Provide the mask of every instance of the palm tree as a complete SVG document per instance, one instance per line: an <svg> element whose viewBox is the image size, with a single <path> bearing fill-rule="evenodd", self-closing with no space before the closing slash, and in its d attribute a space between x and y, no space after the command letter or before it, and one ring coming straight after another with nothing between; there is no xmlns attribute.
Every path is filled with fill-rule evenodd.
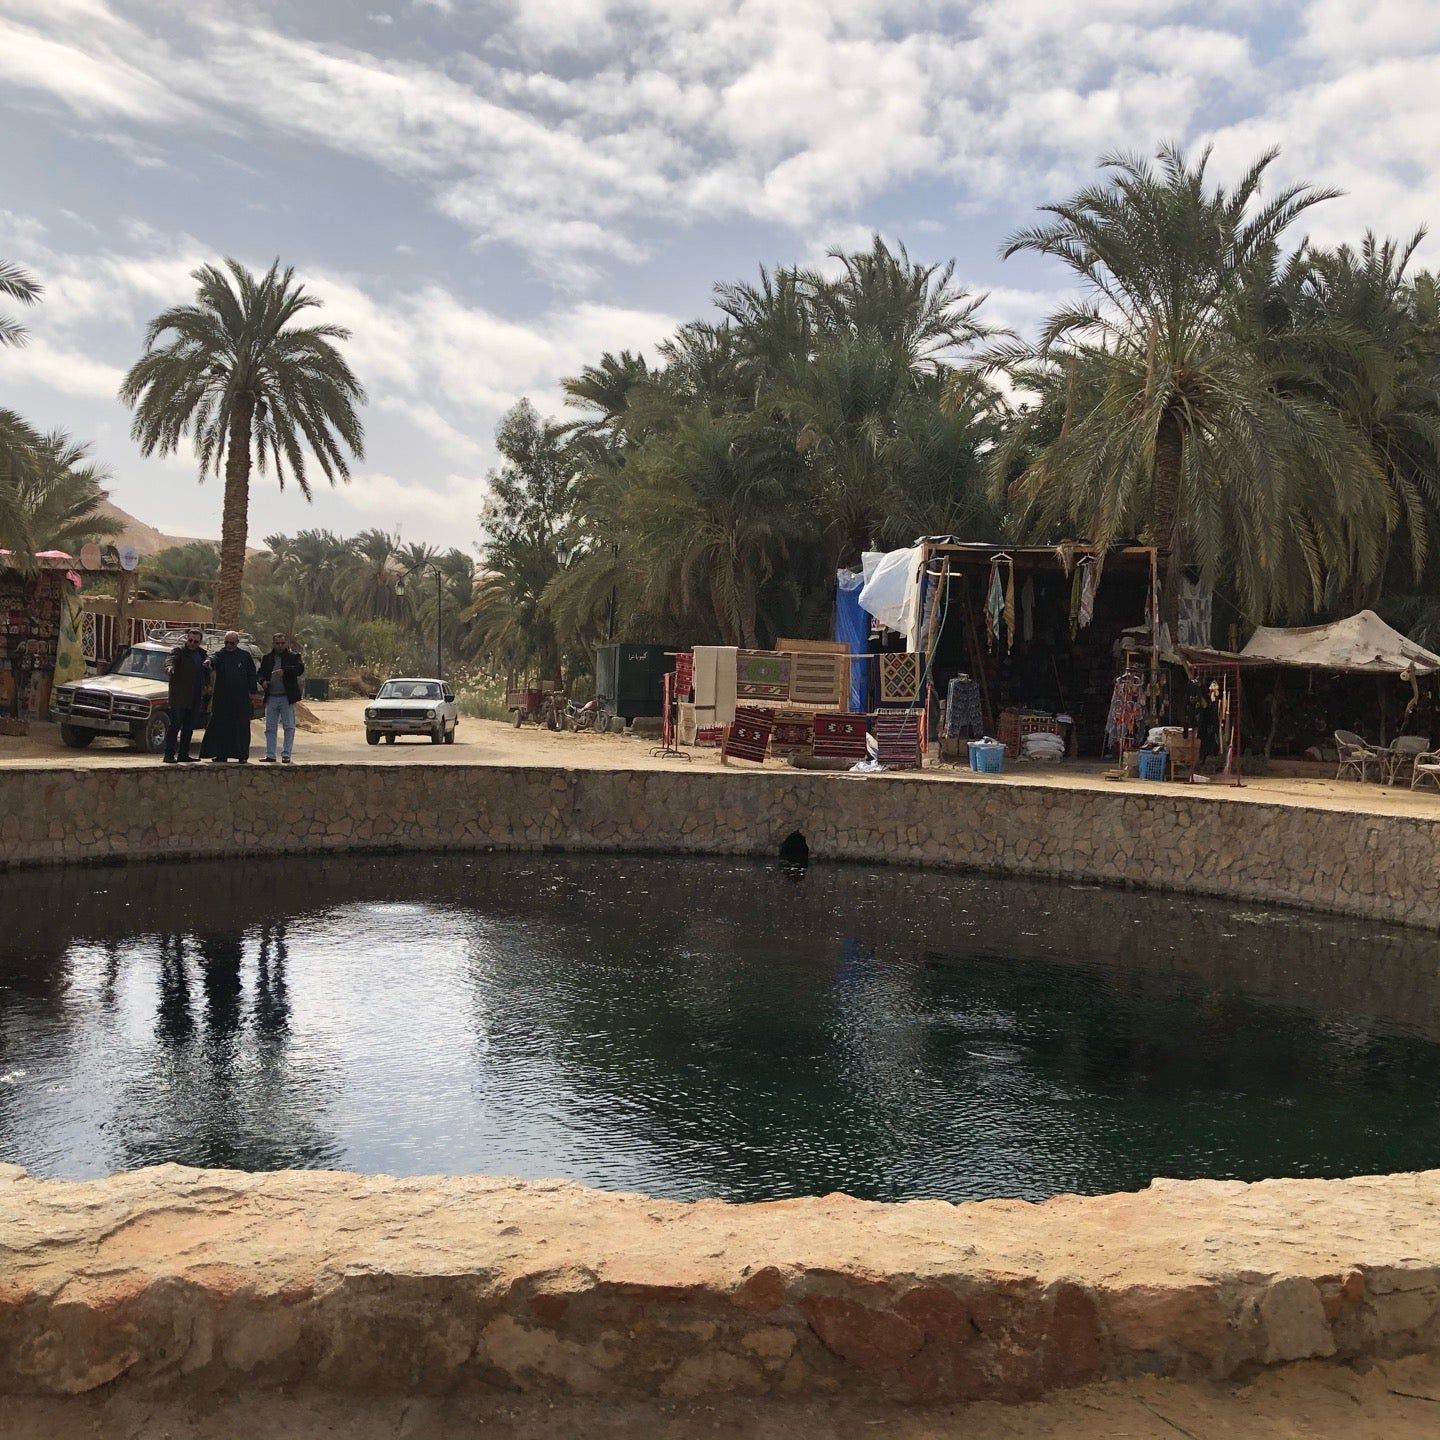
<svg viewBox="0 0 1440 1440"><path fill-rule="evenodd" d="M219 624L235 625L241 611L252 463L264 474L271 465L281 487L291 478L310 499L310 462L333 484L350 476L348 457L363 458L363 430L357 411L366 395L336 345L350 334L335 324L295 324L303 313L322 304L276 262L259 278L238 262L227 258L224 268L206 264L195 271L196 302L162 311L147 327L144 353L124 378L120 397L136 411L131 433L145 454L172 453L187 435L194 445L202 476L224 474L220 580L216 605Z"/></svg>
<svg viewBox="0 0 1440 1440"><path fill-rule="evenodd" d="M220 567L219 552L213 542L195 541L169 548L145 559L140 570L140 584L145 593L155 598L176 601L200 601L212 603Z"/></svg>
<svg viewBox="0 0 1440 1440"><path fill-rule="evenodd" d="M350 542L350 559L340 588L345 603L365 618L388 619L397 616L403 607L402 597L396 592L396 582L402 572L398 562L399 537L376 527L359 533Z"/></svg>
<svg viewBox="0 0 1440 1440"><path fill-rule="evenodd" d="M292 536L278 535L266 537L266 544L276 557L276 574L293 588L300 603L305 610L318 613L332 610L338 602L337 591L353 555L349 542L327 529L306 529Z"/></svg>
<svg viewBox="0 0 1440 1440"><path fill-rule="evenodd" d="M31 547L36 550L53 549L76 552L87 542L111 538L122 532L124 524L101 508L108 496L103 484L108 476L88 460L88 446L74 441L64 431L56 430L38 439L33 448L33 463L18 481L17 493Z"/></svg>
<svg viewBox="0 0 1440 1440"><path fill-rule="evenodd" d="M23 507L19 501L18 487L23 477L32 473L35 450L41 437L16 412L0 407L0 540L13 551L27 553L34 548L26 528ZM0 295L24 305L36 304L42 293L42 287L33 277L13 262L0 260ZM25 343L28 331L4 312L0 312L0 346L19 346Z"/></svg>
<svg viewBox="0 0 1440 1440"><path fill-rule="evenodd" d="M1054 220L1013 234L1002 254L1035 253L1059 259L1090 293L1052 313L1033 352L1015 346L997 353L1022 382L1038 375L1049 402L1029 414L1049 424L1057 401L1065 407L1054 438L1028 465L1011 495L1055 528L1078 524L1096 544L1141 532L1167 557L1162 613L1174 628L1181 568L1194 561L1214 580L1232 567L1242 606L1256 619L1319 604L1354 576L1374 574L1396 509L1374 466L1334 411L1296 382L1295 357L1282 346L1252 344L1242 317L1247 279L1274 262L1281 235L1302 213L1336 193L1296 183L1261 201L1260 186L1277 152L1261 154L1231 191L1208 185L1208 149L1193 163L1169 144L1158 151L1158 167L1130 154L1104 157L1105 178L1046 210ZM1030 420L1020 416L1009 446L997 451L997 471L1026 440Z"/></svg>

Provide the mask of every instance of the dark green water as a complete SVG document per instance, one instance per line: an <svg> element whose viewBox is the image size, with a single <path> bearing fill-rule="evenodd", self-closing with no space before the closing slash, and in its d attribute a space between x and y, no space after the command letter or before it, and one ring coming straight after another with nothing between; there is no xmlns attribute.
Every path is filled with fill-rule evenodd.
<svg viewBox="0 0 1440 1440"><path fill-rule="evenodd" d="M46 1176L83 1177L165 1161L255 1169L294 1166L555 1176L668 1196L749 1199L841 1190L870 1198L1025 1196L1143 1187L1152 1177L1336 1175L1440 1166L1440 950L1428 934L1177 898L896 870L812 867L806 872L728 861L494 856L447 860L349 858L0 875L0 1156Z"/></svg>

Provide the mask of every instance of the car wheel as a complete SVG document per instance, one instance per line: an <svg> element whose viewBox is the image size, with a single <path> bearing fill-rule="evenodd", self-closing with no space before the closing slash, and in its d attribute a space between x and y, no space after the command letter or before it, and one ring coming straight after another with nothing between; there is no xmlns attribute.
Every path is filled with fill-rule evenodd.
<svg viewBox="0 0 1440 1440"><path fill-rule="evenodd" d="M437 728L433 729L430 735L431 743L437 745L442 743L444 736L444 725L442 720Z"/></svg>
<svg viewBox="0 0 1440 1440"><path fill-rule="evenodd" d="M458 727L458 720L452 724L446 733L445 740L445 744L454 744Z"/></svg>
<svg viewBox="0 0 1440 1440"><path fill-rule="evenodd" d="M395 742L397 737L393 734L388 734L384 737L387 744L393 745Z"/></svg>
<svg viewBox="0 0 1440 1440"><path fill-rule="evenodd" d="M378 732L371 730L366 730L366 737L367 744L374 746L378 745L380 740L380 736Z"/></svg>
<svg viewBox="0 0 1440 1440"><path fill-rule="evenodd" d="M513 713L513 728L520 728L523 718L523 713L520 709L516 709Z"/></svg>
<svg viewBox="0 0 1440 1440"><path fill-rule="evenodd" d="M164 754L166 735L169 723L168 713L162 710L153 711L148 720L132 732L139 748L147 754Z"/></svg>
<svg viewBox="0 0 1440 1440"><path fill-rule="evenodd" d="M60 734L63 745L68 748L81 749L88 747L95 738L96 732L62 723L60 727Z"/></svg>

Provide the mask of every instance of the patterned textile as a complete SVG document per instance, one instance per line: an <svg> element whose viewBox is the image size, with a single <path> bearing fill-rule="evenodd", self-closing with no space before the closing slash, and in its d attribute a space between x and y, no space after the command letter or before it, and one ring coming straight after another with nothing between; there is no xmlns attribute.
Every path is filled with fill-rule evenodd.
<svg viewBox="0 0 1440 1440"><path fill-rule="evenodd" d="M941 738L979 738L984 732L984 725L980 687L977 681L968 676L956 676L949 683Z"/></svg>
<svg viewBox="0 0 1440 1440"><path fill-rule="evenodd" d="M812 753L815 758L825 759L864 760L867 755L867 716L859 713L836 713L832 714L817 714L814 718Z"/></svg>
<svg viewBox="0 0 1440 1440"><path fill-rule="evenodd" d="M1138 747L1141 735L1147 723L1144 701L1144 679L1138 672L1126 671L1116 677L1106 724L1106 736L1107 748L1113 744L1117 751Z"/></svg>
<svg viewBox="0 0 1440 1440"><path fill-rule="evenodd" d="M879 655L879 700L882 705L899 704L914 704L918 702L921 680L920 655L913 653L893 653Z"/></svg>
<svg viewBox="0 0 1440 1440"><path fill-rule="evenodd" d="M690 695L693 687L693 674L694 658L691 652L683 652L676 655L674 674L675 678L674 691L677 699L685 699Z"/></svg>
<svg viewBox="0 0 1440 1440"><path fill-rule="evenodd" d="M799 713L787 711L777 711L771 741L771 754L795 751L806 751L810 750L812 733L811 716L807 713Z"/></svg>
<svg viewBox="0 0 1440 1440"><path fill-rule="evenodd" d="M785 701L789 698L791 657L766 652L740 649L737 656L736 691L738 699L757 699Z"/></svg>
<svg viewBox="0 0 1440 1440"><path fill-rule="evenodd" d="M722 747L722 756L727 759L733 758L764 762L774 726L773 712L755 707L737 706L735 718Z"/></svg>
<svg viewBox="0 0 1440 1440"><path fill-rule="evenodd" d="M919 737L919 716L912 714L880 714L876 719L877 760L882 765L892 768L920 768Z"/></svg>
<svg viewBox="0 0 1440 1440"><path fill-rule="evenodd" d="M836 707L843 705L848 689L849 665L847 656L830 653L801 653L790 656L790 677L789 700L791 704Z"/></svg>
<svg viewBox="0 0 1440 1440"><path fill-rule="evenodd" d="M1213 594L1201 581L1181 577L1177 640L1180 645L1207 649L1211 642L1213 603Z"/></svg>

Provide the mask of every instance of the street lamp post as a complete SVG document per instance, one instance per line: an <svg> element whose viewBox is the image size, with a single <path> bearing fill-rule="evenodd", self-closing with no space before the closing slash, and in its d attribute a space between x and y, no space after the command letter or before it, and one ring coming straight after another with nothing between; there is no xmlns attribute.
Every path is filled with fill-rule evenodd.
<svg viewBox="0 0 1440 1440"><path fill-rule="evenodd" d="M405 594L406 582L410 575L423 574L426 569L433 570L436 581L436 678L443 681L443 571L439 566L427 565L418 568L401 577L396 583L396 593L401 595Z"/></svg>

